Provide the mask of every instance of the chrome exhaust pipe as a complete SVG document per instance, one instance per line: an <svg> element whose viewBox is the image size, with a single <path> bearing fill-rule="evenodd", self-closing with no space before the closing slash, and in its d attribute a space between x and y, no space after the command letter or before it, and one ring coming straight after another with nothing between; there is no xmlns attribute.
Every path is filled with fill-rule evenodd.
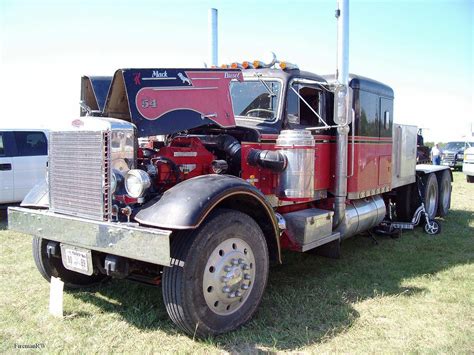
<svg viewBox="0 0 474 355"><path fill-rule="evenodd" d="M338 7L336 13L338 31L337 40L337 62L336 77L337 85L335 93L334 108L334 122L341 126L337 128L336 147L335 186L334 193L335 196L333 226L336 227L340 225L346 217L347 178L347 167L349 120L348 88L349 68L349 0L337 0Z"/></svg>

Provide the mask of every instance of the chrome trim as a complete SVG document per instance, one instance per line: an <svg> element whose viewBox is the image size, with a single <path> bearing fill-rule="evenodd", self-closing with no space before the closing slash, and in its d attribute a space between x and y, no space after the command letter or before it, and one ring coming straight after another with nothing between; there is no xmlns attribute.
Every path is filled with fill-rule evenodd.
<svg viewBox="0 0 474 355"><path fill-rule="evenodd" d="M8 221L10 230L43 238L83 248L166 266L170 266L170 239L171 231L154 228L146 228L139 226L131 226L123 223L95 221L58 214L45 210L36 210L18 207L9 207L8 212Z"/></svg>

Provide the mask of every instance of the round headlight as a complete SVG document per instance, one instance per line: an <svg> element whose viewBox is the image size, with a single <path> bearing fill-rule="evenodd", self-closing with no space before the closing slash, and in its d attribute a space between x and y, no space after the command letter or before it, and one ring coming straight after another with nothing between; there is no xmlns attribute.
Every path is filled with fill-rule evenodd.
<svg viewBox="0 0 474 355"><path fill-rule="evenodd" d="M115 169L113 169L111 174L111 178L110 185L111 194L114 194L117 190L122 188L123 186L124 177L122 173L119 171Z"/></svg>
<svg viewBox="0 0 474 355"><path fill-rule="evenodd" d="M139 198L143 196L148 188L151 186L151 181L149 175L145 171L137 169L133 169L128 171L125 177L125 187L127 194L133 198Z"/></svg>
<svg viewBox="0 0 474 355"><path fill-rule="evenodd" d="M112 172L111 176L111 180L110 185L111 193L114 194L116 190L117 186L117 178L115 172Z"/></svg>

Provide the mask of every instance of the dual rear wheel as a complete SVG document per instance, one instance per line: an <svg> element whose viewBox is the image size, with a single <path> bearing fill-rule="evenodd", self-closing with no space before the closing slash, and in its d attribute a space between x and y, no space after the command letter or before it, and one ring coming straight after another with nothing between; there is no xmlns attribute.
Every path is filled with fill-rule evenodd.
<svg viewBox="0 0 474 355"><path fill-rule="evenodd" d="M448 214L451 202L451 176L449 170L444 170L438 173L430 173L421 177L422 181L421 194L424 201L426 210L430 220L432 220L437 216L443 217ZM413 215L420 204L419 196L416 183L400 187L397 191L397 195L396 206L398 219L402 221L411 221Z"/></svg>

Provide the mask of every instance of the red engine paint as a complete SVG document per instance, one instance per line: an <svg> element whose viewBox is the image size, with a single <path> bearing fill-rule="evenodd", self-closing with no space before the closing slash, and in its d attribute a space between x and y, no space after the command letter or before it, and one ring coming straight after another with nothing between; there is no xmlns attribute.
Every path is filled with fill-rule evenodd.
<svg viewBox="0 0 474 355"><path fill-rule="evenodd" d="M185 180L194 177L207 174L212 173L211 164L215 157L209 150L208 151L197 137L178 137L173 139L169 145L158 150L158 151L151 160L158 170L157 183L161 183L167 185L172 185L176 183L177 174L173 170L173 165L179 169L179 180ZM174 162L170 163L166 160Z"/></svg>

